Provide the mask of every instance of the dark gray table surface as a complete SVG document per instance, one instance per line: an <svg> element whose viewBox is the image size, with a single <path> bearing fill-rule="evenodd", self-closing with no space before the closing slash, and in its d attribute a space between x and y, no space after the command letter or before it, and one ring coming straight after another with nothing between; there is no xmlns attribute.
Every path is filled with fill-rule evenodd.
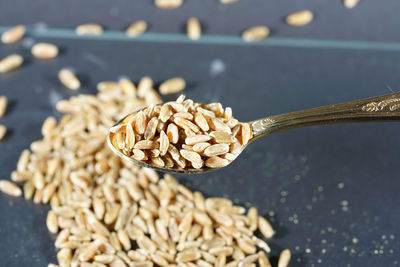
<svg viewBox="0 0 400 267"><path fill-rule="evenodd" d="M56 100L80 93L95 93L95 86L98 81L117 79L123 74L137 81L142 75L149 75L159 82L170 77L181 76L188 80L187 96L201 102L221 101L224 105L233 107L235 117L244 121L286 112L398 91L400 87L400 51L395 49L344 49L232 44L219 45L203 43L163 42L31 37L36 41L48 41L59 45L63 51L57 59L45 61L31 58L26 42L8 46L0 45L0 58L16 51L27 58L22 68L9 74L0 75L0 95L6 95L10 102L7 113L0 122L10 129L5 140L0 142L0 178L7 179L14 168L20 152L40 136L41 123L49 115L58 115L54 107ZM294 255L290 266L399 266L400 181L399 176L400 123L373 123L308 127L275 134L255 142L230 166L217 172L192 176L178 176L181 182L210 196L227 196L241 205L257 207L271 222L278 233L270 242L274 262L282 249L289 247ZM0 266L42 266L55 261L54 237L46 230L45 217L48 207L0 194ZM17 1L8 7L3 0L0 4L0 25L44 21L53 27L71 27L84 21L84 11L76 9L77 14L71 14L72 4L62 4L71 7L57 17L54 2L50 3L50 14L38 11L30 1ZM83 82L83 89L75 93L61 87L56 77L58 70L66 66L74 67ZM356 35L356 39L397 40L394 26L383 33ZM117 28L130 22L126 9L119 8L122 20L106 17L108 28ZM188 14L175 11L176 26L163 26L162 19L152 22L159 31L176 29ZM309 1L315 6L333 16L334 10L323 7L338 1ZM351 34L331 33L323 35L319 25L317 36L305 30L312 37L334 37L351 38ZM301 6L308 1L293 1L293 5L277 8L284 14ZM133 8L143 2L143 10L151 9L149 1L131 1L132 12L141 13ZM87 11L87 21L95 21L98 16L88 7L82 8ZM215 33L237 31L225 25L215 29ZM370 5L380 11L382 5L366 0L359 7ZM98 1L98 15L106 10L106 1ZM282 36L296 36L300 33L288 29ZM22 7L32 10L32 15L23 16ZM254 3L269 4L248 0L239 3L246 6ZM186 1L184 8L196 5L197 1ZM201 5L193 14L201 14L206 11ZM395 12L389 8L383 23ZM211 6L214 1L204 1L204 5ZM45 1L37 1L37 6L44 5ZM112 2L117 6L127 1ZM18 20L12 13L22 14ZM273 14L278 21L280 14ZM240 18L252 20L252 16ZM326 22L329 29L334 26ZM225 7L217 7L225 12Z"/></svg>
<svg viewBox="0 0 400 267"><path fill-rule="evenodd" d="M125 29L132 21L143 19L149 22L149 30L153 32L183 32L185 21L193 15L199 18L204 27L204 32L208 34L240 34L245 28L255 25L268 25L272 31L271 36L319 38L358 40L400 41L398 12L400 8L400 2L396 0L361 0L356 8L349 10L344 7L341 0L241 0L235 4L227 5L220 4L217 0L185 0L181 8L173 10L164 10L156 8L153 0L84 0L55 1L45 0L15 0L11 1L0 1L0 25L26 24L31 25L65 28L73 28L82 23L95 22L103 25L107 29L117 30ZM284 22L285 15L303 9L311 9L315 14L315 21L306 27L300 28L289 27Z"/></svg>

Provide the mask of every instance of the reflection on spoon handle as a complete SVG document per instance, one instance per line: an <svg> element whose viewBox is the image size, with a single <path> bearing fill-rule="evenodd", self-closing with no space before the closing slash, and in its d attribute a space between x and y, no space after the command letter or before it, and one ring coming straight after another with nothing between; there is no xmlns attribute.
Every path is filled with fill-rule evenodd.
<svg viewBox="0 0 400 267"><path fill-rule="evenodd" d="M384 121L400 121L400 92L359 100L333 105L326 106L305 110L288 113L269 117L250 122L254 136L252 141L260 137L276 132L304 126L330 124L348 122L361 122Z"/></svg>

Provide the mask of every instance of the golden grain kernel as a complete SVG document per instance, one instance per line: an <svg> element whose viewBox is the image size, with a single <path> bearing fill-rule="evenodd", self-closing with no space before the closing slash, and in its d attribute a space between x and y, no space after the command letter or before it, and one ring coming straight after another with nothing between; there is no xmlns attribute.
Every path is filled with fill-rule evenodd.
<svg viewBox="0 0 400 267"><path fill-rule="evenodd" d="M131 246L131 243L128 235L125 230L120 229L117 231L117 235L120 242L123 247L126 251L130 250Z"/></svg>
<svg viewBox="0 0 400 267"><path fill-rule="evenodd" d="M148 123L146 129L144 133L144 138L147 139L152 139L154 137L157 127L158 123L158 119L157 117L153 117Z"/></svg>
<svg viewBox="0 0 400 267"><path fill-rule="evenodd" d="M99 82L96 87L99 92L102 92L112 90L117 91L121 89L119 83L112 81L101 81L103 82Z"/></svg>
<svg viewBox="0 0 400 267"><path fill-rule="evenodd" d="M257 229L258 225L258 210L256 208L252 207L248 210L247 216L249 220L249 230L254 231Z"/></svg>
<svg viewBox="0 0 400 267"><path fill-rule="evenodd" d="M179 138L179 133L178 128L174 123L170 123L167 128L167 135L170 143L175 144L178 142Z"/></svg>
<svg viewBox="0 0 400 267"><path fill-rule="evenodd" d="M18 42L20 40L24 37L26 29L24 25L17 25L6 31L1 35L1 41L6 44Z"/></svg>
<svg viewBox="0 0 400 267"><path fill-rule="evenodd" d="M213 247L209 248L209 253L210 253L217 256L222 255L228 256L232 255L233 251L233 247L223 246L223 242L222 240L219 246L218 244Z"/></svg>
<svg viewBox="0 0 400 267"><path fill-rule="evenodd" d="M65 267L70 266L70 265L72 258L72 253L71 249L66 248L62 248L57 254L57 260L60 266L61 267Z"/></svg>
<svg viewBox="0 0 400 267"><path fill-rule="evenodd" d="M187 159L188 161L195 162L202 162L201 156L197 153L192 151L184 150L186 149L181 149L180 152L183 158Z"/></svg>
<svg viewBox="0 0 400 267"><path fill-rule="evenodd" d="M126 96L130 98L136 98L136 87L134 83L130 80L126 78L121 78L118 83L119 83L120 88L121 88L125 95Z"/></svg>
<svg viewBox="0 0 400 267"><path fill-rule="evenodd" d="M279 257L278 263L278 267L287 267L290 261L291 255L291 253L289 249L286 249L282 251Z"/></svg>
<svg viewBox="0 0 400 267"><path fill-rule="evenodd" d="M259 251L258 254L258 263L260 267L272 267L272 266L268 258L263 251Z"/></svg>
<svg viewBox="0 0 400 267"><path fill-rule="evenodd" d="M218 0L221 2L219 3L226 4L230 4L238 2L240 0Z"/></svg>
<svg viewBox="0 0 400 267"><path fill-rule="evenodd" d="M23 187L24 195L25 199L31 199L35 191L35 188L32 182L30 181L29 181L25 183Z"/></svg>
<svg viewBox="0 0 400 267"><path fill-rule="evenodd" d="M193 251L186 251L178 253L176 259L178 263L181 262L183 263L188 262L194 261L200 258L201 257L201 253L197 251L191 252Z"/></svg>
<svg viewBox="0 0 400 267"><path fill-rule="evenodd" d="M159 88L160 93L164 95L168 94L172 94L180 92L186 87L186 83L184 79L180 77L175 77L177 78L172 78L162 83Z"/></svg>
<svg viewBox="0 0 400 267"><path fill-rule="evenodd" d="M17 54L12 54L0 60L0 73L5 73L14 70L18 68L22 65L23 61L23 57Z"/></svg>
<svg viewBox="0 0 400 267"><path fill-rule="evenodd" d="M148 252L152 253L155 252L157 247L155 243L150 239L147 236L143 235L137 239L137 243L139 247L139 248L143 249Z"/></svg>
<svg viewBox="0 0 400 267"><path fill-rule="evenodd" d="M73 72L67 69L61 69L58 74L58 77L61 83L66 87L72 90L76 90L80 88L81 84L77 77L76 76Z"/></svg>
<svg viewBox="0 0 400 267"><path fill-rule="evenodd" d="M79 260L84 262L87 261L91 260L99 251L98 249L98 245L96 242L92 242L81 247L78 258Z"/></svg>
<svg viewBox="0 0 400 267"><path fill-rule="evenodd" d="M159 266L168 266L168 262L164 257L157 253L153 254L151 256L152 261Z"/></svg>
<svg viewBox="0 0 400 267"><path fill-rule="evenodd" d="M140 35L146 32L148 26L147 25L146 21L142 20L140 20L131 24L126 30L126 35L130 37L135 37Z"/></svg>
<svg viewBox="0 0 400 267"><path fill-rule="evenodd" d="M235 140L234 135L232 135L224 131L214 131L210 133L210 136L214 139L216 143L224 143L229 144L235 142Z"/></svg>
<svg viewBox="0 0 400 267"><path fill-rule="evenodd" d="M151 90L153 87L153 80L149 77L145 76L144 78L143 76L139 82L138 87L138 95L140 98L144 98Z"/></svg>
<svg viewBox="0 0 400 267"><path fill-rule="evenodd" d="M2 118L6 112L7 106L7 97L5 96L0 96L0 118Z"/></svg>
<svg viewBox="0 0 400 267"><path fill-rule="evenodd" d="M43 137L50 136L50 135L54 129L56 127L57 123L56 119L53 117L47 117L43 123L42 126L41 130Z"/></svg>
<svg viewBox="0 0 400 267"><path fill-rule="evenodd" d="M228 144L215 144L208 147L204 150L204 154L208 157L212 157L222 155L228 152L230 147L229 146Z"/></svg>
<svg viewBox="0 0 400 267"><path fill-rule="evenodd" d="M157 142L149 140L141 140L136 143L134 147L135 149L148 150L153 149L157 149L159 145Z"/></svg>
<svg viewBox="0 0 400 267"><path fill-rule="evenodd" d="M248 42L259 41L264 39L267 38L270 32L269 28L265 26L255 26L245 30L242 34L242 38L246 41Z"/></svg>
<svg viewBox="0 0 400 267"><path fill-rule="evenodd" d="M52 233L57 233L58 231L58 221L56 213L54 211L50 210L47 215L46 223L48 230Z"/></svg>
<svg viewBox="0 0 400 267"><path fill-rule="evenodd" d="M246 254L252 254L256 252L256 248L255 245L248 241L243 238L238 238L237 240L237 244L240 249Z"/></svg>
<svg viewBox="0 0 400 267"><path fill-rule="evenodd" d="M191 18L189 18L187 22L187 34L190 39L194 40L198 40L201 36L202 32L200 23L198 19L193 17Z"/></svg>
<svg viewBox="0 0 400 267"><path fill-rule="evenodd" d="M54 58L58 55L59 51L58 47L56 45L48 43L36 43L31 49L31 54L37 58L44 59L49 59Z"/></svg>
<svg viewBox="0 0 400 267"><path fill-rule="evenodd" d="M48 203L55 192L56 188L55 184L51 183L48 183L43 189L42 203L46 204Z"/></svg>
<svg viewBox="0 0 400 267"><path fill-rule="evenodd" d="M251 132L250 125L247 123L243 123L241 128L242 128L241 136L242 138L242 146L243 146L247 145L252 136Z"/></svg>
<svg viewBox="0 0 400 267"><path fill-rule="evenodd" d="M298 11L287 16L286 19L287 24L291 25L292 26L303 26L309 24L313 19L313 13L309 10L300 10L302 11Z"/></svg>
<svg viewBox="0 0 400 267"><path fill-rule="evenodd" d="M257 254L251 254L253 255L249 255L245 257L241 260L240 259L239 266L250 266L255 262L258 260L259 255Z"/></svg>
<svg viewBox="0 0 400 267"><path fill-rule="evenodd" d="M173 121L174 121L175 124L185 130L189 130L195 132L193 133L198 133L200 131L199 127L190 121L182 118L180 117L175 117Z"/></svg>
<svg viewBox="0 0 400 267"><path fill-rule="evenodd" d="M155 4L158 8L167 9L174 9L179 7L183 4L183 0L155 0Z"/></svg>
<svg viewBox="0 0 400 267"><path fill-rule="evenodd" d="M179 224L178 228L180 232L185 232L189 231L190 228L193 220L193 212L187 212L182 219L181 223Z"/></svg>
<svg viewBox="0 0 400 267"><path fill-rule="evenodd" d="M274 234L275 233L270 223L264 218L260 216L259 218L258 216L258 228L265 238L271 238Z"/></svg>
<svg viewBox="0 0 400 267"><path fill-rule="evenodd" d="M4 138L7 132L7 130L6 126L0 124L0 141Z"/></svg>
<svg viewBox="0 0 400 267"><path fill-rule="evenodd" d="M359 0L344 0L343 2L345 7L349 9L354 8L359 2Z"/></svg>
<svg viewBox="0 0 400 267"><path fill-rule="evenodd" d="M95 261L103 264L108 264L112 262L115 258L114 259L114 255L102 254L100 255L95 255L94 258Z"/></svg>
<svg viewBox="0 0 400 267"><path fill-rule="evenodd" d="M11 196L15 196L16 197L21 196L22 192L20 188L15 184L9 181L5 180L0 180L0 191Z"/></svg>
<svg viewBox="0 0 400 267"><path fill-rule="evenodd" d="M83 24L76 27L76 33L79 35L99 35L103 33L103 28L101 25L92 23L87 23L89 24Z"/></svg>
<svg viewBox="0 0 400 267"><path fill-rule="evenodd" d="M69 236L70 236L70 232L68 228L61 230L58 234L55 241L55 246L56 248L60 248L62 244L63 243L67 241Z"/></svg>

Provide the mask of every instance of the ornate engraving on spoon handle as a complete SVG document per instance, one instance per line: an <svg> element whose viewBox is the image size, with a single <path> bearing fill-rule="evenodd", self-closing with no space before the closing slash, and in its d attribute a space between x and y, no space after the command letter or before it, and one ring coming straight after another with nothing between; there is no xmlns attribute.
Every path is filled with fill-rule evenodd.
<svg viewBox="0 0 400 267"><path fill-rule="evenodd" d="M315 125L330 124L348 122L360 122L383 121L400 121L400 92L359 100L338 104L325 106L278 115L273 116L250 122L253 131L254 137L252 141L262 136L276 132L299 127Z"/></svg>
<svg viewBox="0 0 400 267"><path fill-rule="evenodd" d="M254 132L259 132L267 128L267 127L271 127L276 121L274 119L270 118L267 117L267 118L255 121L252 125L253 131Z"/></svg>
<svg viewBox="0 0 400 267"><path fill-rule="evenodd" d="M364 111L370 112L387 111L395 111L399 109L400 109L400 98L389 98L378 102L374 101L362 106L361 110Z"/></svg>

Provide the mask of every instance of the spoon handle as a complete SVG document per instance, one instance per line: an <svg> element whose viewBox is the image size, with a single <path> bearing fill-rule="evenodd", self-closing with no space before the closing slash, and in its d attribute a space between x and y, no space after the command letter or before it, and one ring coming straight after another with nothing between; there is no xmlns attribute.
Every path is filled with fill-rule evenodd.
<svg viewBox="0 0 400 267"><path fill-rule="evenodd" d="M272 133L294 128L313 125L318 125L339 123L348 122L361 122L384 121L400 121L400 92L344 103L326 106L278 115L268 117L250 122L253 132L253 140Z"/></svg>

